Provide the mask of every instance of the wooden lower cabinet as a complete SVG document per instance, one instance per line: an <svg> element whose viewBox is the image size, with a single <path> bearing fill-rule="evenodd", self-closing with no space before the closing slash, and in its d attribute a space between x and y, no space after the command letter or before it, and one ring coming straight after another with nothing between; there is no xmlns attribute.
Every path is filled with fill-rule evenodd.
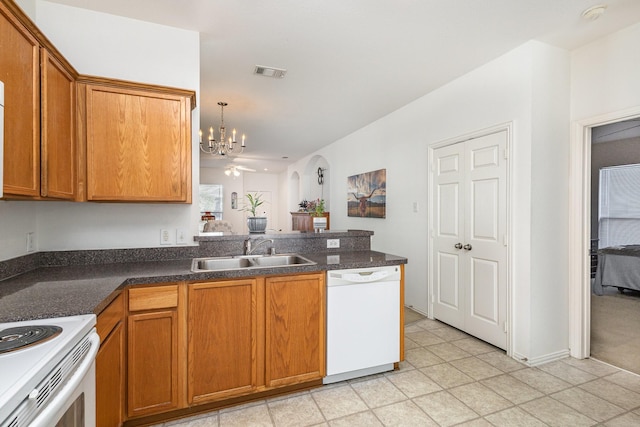
<svg viewBox="0 0 640 427"><path fill-rule="evenodd" d="M129 290L129 315L127 321L127 416L132 417L154 414L180 408L183 402L182 389L182 365L184 361L182 355L183 343L179 325L178 284L148 288L134 288ZM131 307L138 307L148 311L140 312L131 312ZM156 299L153 289L164 297Z"/></svg>
<svg viewBox="0 0 640 427"><path fill-rule="evenodd" d="M188 292L188 402L193 405L251 393L257 389L257 372L258 296L256 279L190 284Z"/></svg>
<svg viewBox="0 0 640 427"><path fill-rule="evenodd" d="M124 391L125 375L124 357L125 353L125 337L123 296L119 295L98 317L97 324L97 330L101 340L101 345L96 358L96 425L100 427L118 427L122 425L124 416L124 405L125 395Z"/></svg>
<svg viewBox="0 0 640 427"><path fill-rule="evenodd" d="M150 416L157 423L159 414L178 410L182 414L204 404L218 404L230 399L234 401L259 393L321 380L325 373L325 273L311 273L285 276L258 277L130 288L128 295L127 338L127 418L132 419Z"/></svg>
<svg viewBox="0 0 640 427"><path fill-rule="evenodd" d="M96 384L100 385L96 388L96 417L97 425L103 427L117 427L121 425L123 420L124 392L124 344L125 330L123 324L119 323L118 325L108 338L102 344L96 358Z"/></svg>
<svg viewBox="0 0 640 427"><path fill-rule="evenodd" d="M312 274L266 278L266 344L265 377L266 387L276 387L290 385L320 379L325 376L326 355L325 348L325 274Z"/></svg>

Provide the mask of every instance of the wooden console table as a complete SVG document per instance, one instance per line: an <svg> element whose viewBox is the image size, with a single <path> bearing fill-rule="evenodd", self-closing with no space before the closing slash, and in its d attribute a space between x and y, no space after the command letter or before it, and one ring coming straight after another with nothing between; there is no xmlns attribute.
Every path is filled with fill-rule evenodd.
<svg viewBox="0 0 640 427"><path fill-rule="evenodd" d="M307 231L314 231L313 222L311 213L307 212L291 212L292 218L292 230ZM327 218L327 223L326 230L330 229L330 212L324 212L323 216Z"/></svg>

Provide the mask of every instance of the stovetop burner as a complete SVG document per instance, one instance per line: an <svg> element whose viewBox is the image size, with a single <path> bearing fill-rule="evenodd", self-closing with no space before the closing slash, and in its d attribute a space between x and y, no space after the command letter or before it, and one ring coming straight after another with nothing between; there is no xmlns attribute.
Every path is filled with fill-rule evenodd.
<svg viewBox="0 0 640 427"><path fill-rule="evenodd" d="M0 353L8 352L24 348L50 339L56 336L62 332L62 328L58 326L42 325L34 325L30 326L21 326L0 330Z"/></svg>

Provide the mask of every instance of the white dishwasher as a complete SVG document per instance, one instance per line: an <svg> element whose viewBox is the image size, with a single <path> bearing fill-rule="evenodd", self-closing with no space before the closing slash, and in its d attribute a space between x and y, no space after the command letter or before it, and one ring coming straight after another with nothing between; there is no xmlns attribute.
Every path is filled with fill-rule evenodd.
<svg viewBox="0 0 640 427"><path fill-rule="evenodd" d="M357 269L327 271L327 375L322 382L327 384L391 370L400 357L400 265Z"/></svg>

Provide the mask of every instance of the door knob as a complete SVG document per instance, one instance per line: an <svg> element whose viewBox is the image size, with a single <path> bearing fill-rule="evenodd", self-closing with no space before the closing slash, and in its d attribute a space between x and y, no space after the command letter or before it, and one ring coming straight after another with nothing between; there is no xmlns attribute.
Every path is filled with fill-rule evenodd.
<svg viewBox="0 0 640 427"><path fill-rule="evenodd" d="M468 251L472 250L472 246L469 244L465 244L463 247L464 249Z"/></svg>
<svg viewBox="0 0 640 427"><path fill-rule="evenodd" d="M460 243L457 243L453 246L457 249L462 249L463 247L464 246Z"/></svg>

